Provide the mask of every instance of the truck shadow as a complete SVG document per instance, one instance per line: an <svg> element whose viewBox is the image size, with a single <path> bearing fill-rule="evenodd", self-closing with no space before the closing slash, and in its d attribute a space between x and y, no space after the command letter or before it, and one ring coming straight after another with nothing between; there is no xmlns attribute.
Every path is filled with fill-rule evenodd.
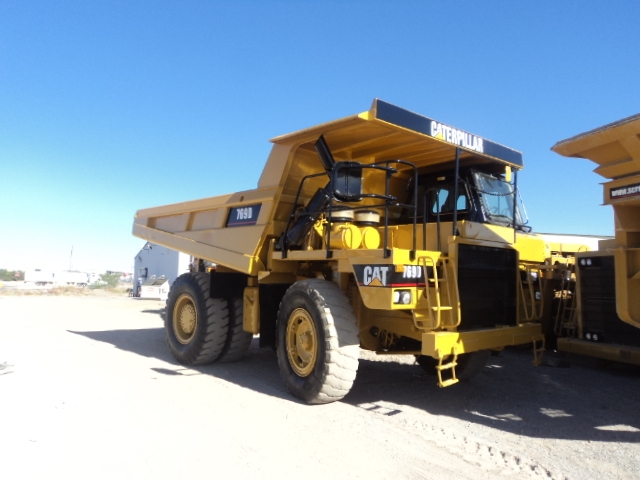
<svg viewBox="0 0 640 480"><path fill-rule="evenodd" d="M295 398L290 395L280 379L275 352L269 349L260 349L258 345L258 338L254 338L247 356L239 362L229 363L223 362L197 366L185 366L177 363L170 353L166 343L164 327L141 329L98 331L67 331L73 334L85 337L92 340L107 343L119 349L150 358L154 358L161 361L157 367L151 368L153 377L159 375L180 376L207 375L233 383L237 384L249 389L272 396L298 402Z"/></svg>
<svg viewBox="0 0 640 480"><path fill-rule="evenodd" d="M640 416L636 415L640 407L640 369L617 365L610 365L603 369L594 358L570 357L571 368L535 367L531 365L531 352L507 349L499 357L492 357L482 372L470 380L443 389L437 388L435 375L428 375L417 365L361 360L356 383L345 401L350 404L382 415L397 415L407 409L413 408L432 414L452 417L519 435L542 438L615 442L640 442Z"/></svg>
<svg viewBox="0 0 640 480"><path fill-rule="evenodd" d="M614 442L640 442L640 369L623 367L603 368L593 358L571 357L571 368L532 367L530 351L506 350L500 356L492 357L482 372L472 379L444 389L437 388L435 376L426 374L417 364L393 362L386 359L362 359L354 386L342 402L378 415L397 418L410 414L429 424L429 415L446 416L523 436L554 439ZM187 367L177 364L166 347L164 328L81 332L68 331L95 341L104 342L123 350L163 361L149 374L179 376L208 375L268 395L299 403L287 390L280 379L275 352L269 349L260 349L256 337L246 358L239 362Z"/></svg>

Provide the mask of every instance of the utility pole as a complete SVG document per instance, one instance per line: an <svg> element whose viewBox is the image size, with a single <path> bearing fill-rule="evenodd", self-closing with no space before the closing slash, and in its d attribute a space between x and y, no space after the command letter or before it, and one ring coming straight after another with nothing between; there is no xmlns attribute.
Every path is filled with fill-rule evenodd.
<svg viewBox="0 0 640 480"><path fill-rule="evenodd" d="M73 249L73 245L71 248L70 260L69 267L69 271L73 270L72 269L72 263Z"/></svg>

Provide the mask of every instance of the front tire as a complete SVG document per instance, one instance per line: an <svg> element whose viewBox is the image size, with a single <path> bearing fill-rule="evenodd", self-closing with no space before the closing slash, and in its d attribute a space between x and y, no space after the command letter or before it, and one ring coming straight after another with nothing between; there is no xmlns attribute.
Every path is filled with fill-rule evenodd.
<svg viewBox="0 0 640 480"><path fill-rule="evenodd" d="M481 350L479 351L473 352L459 356L458 361L457 375L460 380L465 381L471 379L481 372L486 365L491 355L491 351L487 350Z"/></svg>
<svg viewBox="0 0 640 480"><path fill-rule="evenodd" d="M229 325L229 308L227 300L222 298L210 298L209 294L210 284L209 273L185 273L176 279L171 288L167 301L165 319L165 328L167 343L172 354L177 361L185 365L201 365L214 362L219 358L225 347Z"/></svg>
<svg viewBox="0 0 640 480"><path fill-rule="evenodd" d="M491 354L490 350L482 350L474 352L459 355L457 361L456 372L456 376L459 380L464 381L469 380L479 373L486 364ZM434 375L437 373L436 368L438 364L438 360L429 356L420 355L415 358L417 362L427 374ZM451 358L449 357L442 362L445 363Z"/></svg>
<svg viewBox="0 0 640 480"><path fill-rule="evenodd" d="M342 399L351 389L358 368L359 344L357 321L347 298L336 284L315 278L294 283L287 291L282 300L278 314L277 341L277 356L281 376L289 391L295 396L310 404L325 404Z"/></svg>

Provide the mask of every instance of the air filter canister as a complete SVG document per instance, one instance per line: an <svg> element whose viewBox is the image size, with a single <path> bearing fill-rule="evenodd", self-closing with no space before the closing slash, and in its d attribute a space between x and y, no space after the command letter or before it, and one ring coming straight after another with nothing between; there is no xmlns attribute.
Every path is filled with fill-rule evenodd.
<svg viewBox="0 0 640 480"><path fill-rule="evenodd" d="M375 227L379 226L380 222L380 215L377 211L369 210L363 210L355 212L355 224L361 227Z"/></svg>
<svg viewBox="0 0 640 480"><path fill-rule="evenodd" d="M338 210L333 212L332 211L331 220L332 225L336 224L347 223L352 223L354 219L354 210Z"/></svg>

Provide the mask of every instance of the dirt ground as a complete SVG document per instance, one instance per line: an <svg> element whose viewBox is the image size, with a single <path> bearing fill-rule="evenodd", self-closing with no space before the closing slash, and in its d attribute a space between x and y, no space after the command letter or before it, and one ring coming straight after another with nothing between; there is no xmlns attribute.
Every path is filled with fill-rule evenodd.
<svg viewBox="0 0 640 480"><path fill-rule="evenodd" d="M186 368L175 363L164 343L161 302L115 296L87 294L80 296L0 296L0 479L70 478L74 479L253 478L289 478L301 475L308 479L477 479L481 478L640 479L640 369L599 363L592 358L568 357L565 366L532 367L530 351L508 350L493 358L476 378L442 390L409 357L378 357L363 351L357 378L351 393L341 402L322 406L306 406L288 394L279 377L275 352L259 349L255 338L248 357L239 363Z"/></svg>

